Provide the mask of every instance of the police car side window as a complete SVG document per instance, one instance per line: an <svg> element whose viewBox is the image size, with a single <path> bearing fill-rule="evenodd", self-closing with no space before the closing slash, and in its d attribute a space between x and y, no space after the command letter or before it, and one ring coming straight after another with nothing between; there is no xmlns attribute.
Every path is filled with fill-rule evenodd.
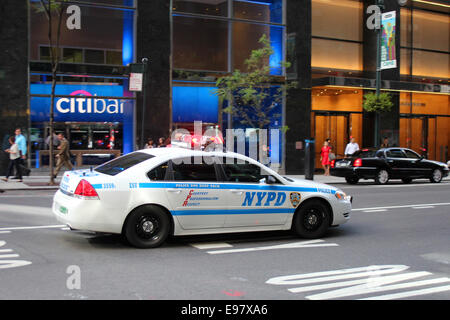
<svg viewBox="0 0 450 320"><path fill-rule="evenodd" d="M227 182L246 183L259 183L261 179L268 177L268 174L263 171L259 166L252 164L247 161L243 163L240 161L235 161L238 159L232 159L230 158L225 160L222 166L224 170Z"/></svg>
<svg viewBox="0 0 450 320"><path fill-rule="evenodd" d="M147 175L150 180L155 181L161 181L165 180L166 173L168 168L168 162L166 162L162 164L151 170Z"/></svg>
<svg viewBox="0 0 450 320"><path fill-rule="evenodd" d="M172 179L169 180L180 181L217 181L216 171L213 163L206 163L203 161L200 163L195 163L191 157L191 161L179 162L172 162Z"/></svg>

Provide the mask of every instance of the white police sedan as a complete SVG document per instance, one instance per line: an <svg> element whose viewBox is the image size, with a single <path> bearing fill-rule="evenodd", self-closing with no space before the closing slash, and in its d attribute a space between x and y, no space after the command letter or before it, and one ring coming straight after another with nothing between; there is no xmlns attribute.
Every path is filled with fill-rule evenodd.
<svg viewBox="0 0 450 320"><path fill-rule="evenodd" d="M68 225L71 229L110 233L123 234L131 245L141 248L148 248L160 246L168 236L274 230L292 230L304 238L321 238L330 226L337 226L348 221L351 210L351 197L334 187L305 180L294 180L280 175L252 159L236 153L196 151L178 148L158 148L137 151L112 160L91 170L65 171L59 188L54 197L53 211L59 221Z"/></svg>

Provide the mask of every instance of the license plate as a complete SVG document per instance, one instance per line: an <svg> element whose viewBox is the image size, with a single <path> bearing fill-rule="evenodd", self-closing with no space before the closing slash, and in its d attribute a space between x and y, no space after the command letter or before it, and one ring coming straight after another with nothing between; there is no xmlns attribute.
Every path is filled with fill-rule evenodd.
<svg viewBox="0 0 450 320"><path fill-rule="evenodd" d="M63 213L61 214L66 214L68 213L68 209L66 207L59 205L58 206L59 212Z"/></svg>
<svg viewBox="0 0 450 320"><path fill-rule="evenodd" d="M336 167L344 167L348 166L348 163L346 162L338 162L336 165Z"/></svg>

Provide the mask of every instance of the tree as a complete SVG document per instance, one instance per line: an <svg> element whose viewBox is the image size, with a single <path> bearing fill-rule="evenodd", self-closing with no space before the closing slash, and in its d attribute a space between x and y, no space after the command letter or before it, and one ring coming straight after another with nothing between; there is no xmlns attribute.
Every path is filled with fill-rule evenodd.
<svg viewBox="0 0 450 320"><path fill-rule="evenodd" d="M296 82L287 83L285 79L280 82L278 88L274 91L273 81L274 77L270 73L269 60L274 51L270 44L270 41L265 34L258 40L262 47L252 51L249 58L244 61L247 68L246 73L236 70L230 75L221 77L217 80L215 93L219 98L221 103L227 100L228 106L222 111L242 119L241 123L257 129L263 129L269 125L272 117L281 116L281 114L271 114L277 104L282 102L283 97L288 89L296 86ZM289 67L289 62L282 62L282 66ZM288 128L288 126L282 128L285 132Z"/></svg>
<svg viewBox="0 0 450 320"><path fill-rule="evenodd" d="M50 178L49 184L54 185L55 183L53 175L54 168L53 153L54 115L54 108L55 92L57 71L60 63L60 41L62 17L64 12L66 0L40 0L40 3L32 3L36 12L44 12L48 22L48 42L50 54L52 77L51 93L50 114L49 124L50 130L49 156ZM55 35L54 28L56 27L56 33Z"/></svg>
<svg viewBox="0 0 450 320"><path fill-rule="evenodd" d="M379 95L378 95L374 93L368 93L364 95L364 97L363 108L368 112L377 112L375 113L387 112L391 111L391 110L393 106L393 102L391 100L391 96L387 93L379 93Z"/></svg>

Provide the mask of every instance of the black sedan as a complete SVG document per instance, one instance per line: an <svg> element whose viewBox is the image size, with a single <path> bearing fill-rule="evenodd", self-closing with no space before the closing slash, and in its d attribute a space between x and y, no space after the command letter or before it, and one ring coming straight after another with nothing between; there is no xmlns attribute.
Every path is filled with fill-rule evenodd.
<svg viewBox="0 0 450 320"><path fill-rule="evenodd" d="M333 176L344 177L349 184L356 184L361 179L374 179L377 184L385 184L391 179L400 179L405 183L409 183L414 179L425 178L429 179L433 183L437 183L441 182L442 178L448 176L449 172L449 167L444 163L435 161L427 160L412 150L405 148L393 147L395 148L369 149L363 149L356 152L350 157L342 159L333 160L331 164L330 174Z"/></svg>

